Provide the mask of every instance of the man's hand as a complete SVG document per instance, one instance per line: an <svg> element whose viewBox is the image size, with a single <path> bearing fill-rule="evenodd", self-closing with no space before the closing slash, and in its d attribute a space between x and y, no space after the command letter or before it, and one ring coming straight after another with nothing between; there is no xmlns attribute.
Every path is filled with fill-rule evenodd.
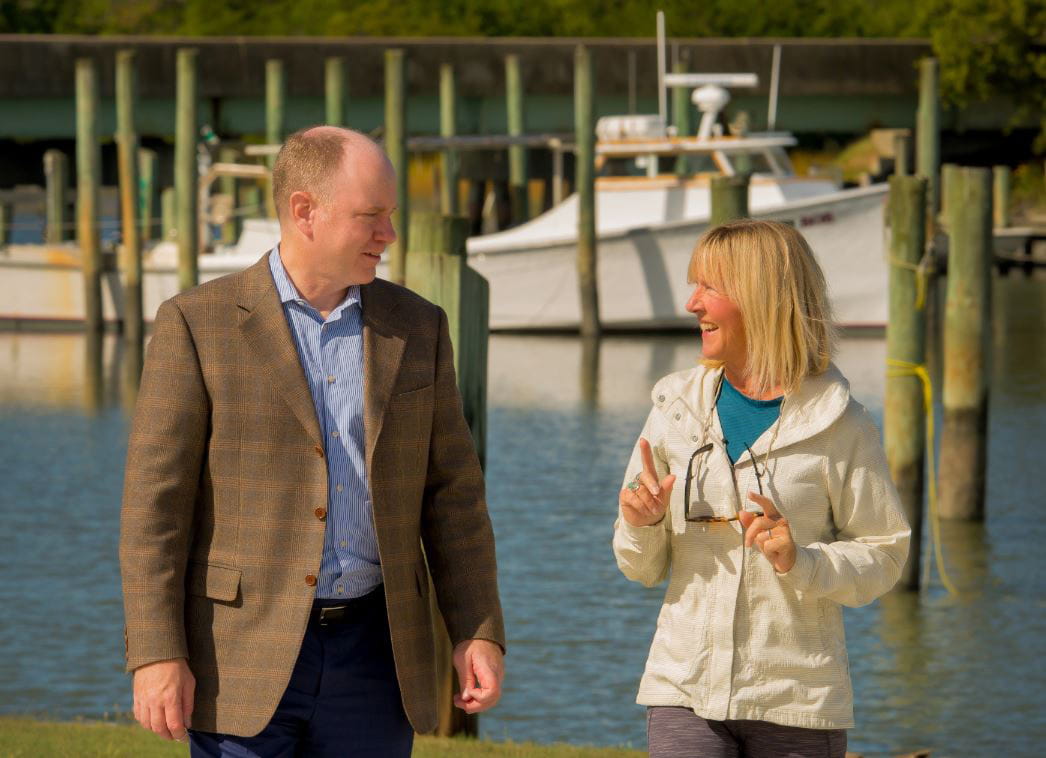
<svg viewBox="0 0 1046 758"><path fill-rule="evenodd" d="M462 685L462 692L454 694L454 705L470 714L482 712L494 706L499 701L504 673L503 655L500 647L492 641L481 639L470 639L461 642L455 646L453 653L453 663L457 672L459 681Z"/></svg>
<svg viewBox="0 0 1046 758"><path fill-rule="evenodd" d="M188 741L187 730L194 704L195 680L184 657L144 665L134 670L133 683L133 710L136 720L145 728L168 740Z"/></svg>
<svg viewBox="0 0 1046 758"><path fill-rule="evenodd" d="M761 506L765 515L758 515L743 509L739 511L739 520L745 532L745 545L749 547L755 545L763 554L778 573L786 573L794 566L796 559L796 546L792 537L789 524L770 499L753 492L749 492L749 499Z"/></svg>

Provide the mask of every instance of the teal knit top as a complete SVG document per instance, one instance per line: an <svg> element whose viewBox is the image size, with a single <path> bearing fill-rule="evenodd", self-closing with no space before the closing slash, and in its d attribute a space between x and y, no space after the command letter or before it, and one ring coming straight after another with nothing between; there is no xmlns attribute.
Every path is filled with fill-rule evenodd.
<svg viewBox="0 0 1046 758"><path fill-rule="evenodd" d="M750 447L778 418L783 397L779 397L771 400L758 400L747 397L733 387L724 375L716 408L725 439L727 453L731 463L735 463L746 450L746 446Z"/></svg>

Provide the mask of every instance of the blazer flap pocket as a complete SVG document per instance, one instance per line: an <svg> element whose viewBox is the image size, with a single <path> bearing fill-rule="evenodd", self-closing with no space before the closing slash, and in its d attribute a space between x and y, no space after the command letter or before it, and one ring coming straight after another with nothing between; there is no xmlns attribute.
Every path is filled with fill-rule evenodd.
<svg viewBox="0 0 1046 758"><path fill-rule="evenodd" d="M241 577L241 570L225 566L214 564L195 563L190 565L187 586L188 594L202 596L215 600L229 602L235 601L238 595Z"/></svg>

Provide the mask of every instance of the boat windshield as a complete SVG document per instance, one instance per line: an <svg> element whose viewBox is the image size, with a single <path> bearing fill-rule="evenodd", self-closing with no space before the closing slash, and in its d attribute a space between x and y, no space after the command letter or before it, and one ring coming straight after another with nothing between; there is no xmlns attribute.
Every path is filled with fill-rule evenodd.
<svg viewBox="0 0 1046 758"><path fill-rule="evenodd" d="M776 174L769 156L762 151L731 152L727 153L720 152L714 157L710 152L692 152L681 155L615 155L601 156L601 164L598 175L605 177L647 177L679 174L680 161L684 161L682 173L687 175L700 174L722 174L726 170L735 173ZM657 161L657 172L651 171L651 161Z"/></svg>

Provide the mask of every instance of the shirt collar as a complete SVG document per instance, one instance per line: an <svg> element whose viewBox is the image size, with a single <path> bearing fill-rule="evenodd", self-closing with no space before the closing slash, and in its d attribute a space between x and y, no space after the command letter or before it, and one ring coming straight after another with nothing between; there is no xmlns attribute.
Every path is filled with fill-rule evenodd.
<svg viewBox="0 0 1046 758"><path fill-rule="evenodd" d="M312 310L316 311L299 293L290 278L282 262L280 254L278 243L269 254L270 269L282 304L293 302ZM351 285L348 289L344 300L328 315L327 320L334 320L340 317L343 310L360 303L360 285Z"/></svg>

